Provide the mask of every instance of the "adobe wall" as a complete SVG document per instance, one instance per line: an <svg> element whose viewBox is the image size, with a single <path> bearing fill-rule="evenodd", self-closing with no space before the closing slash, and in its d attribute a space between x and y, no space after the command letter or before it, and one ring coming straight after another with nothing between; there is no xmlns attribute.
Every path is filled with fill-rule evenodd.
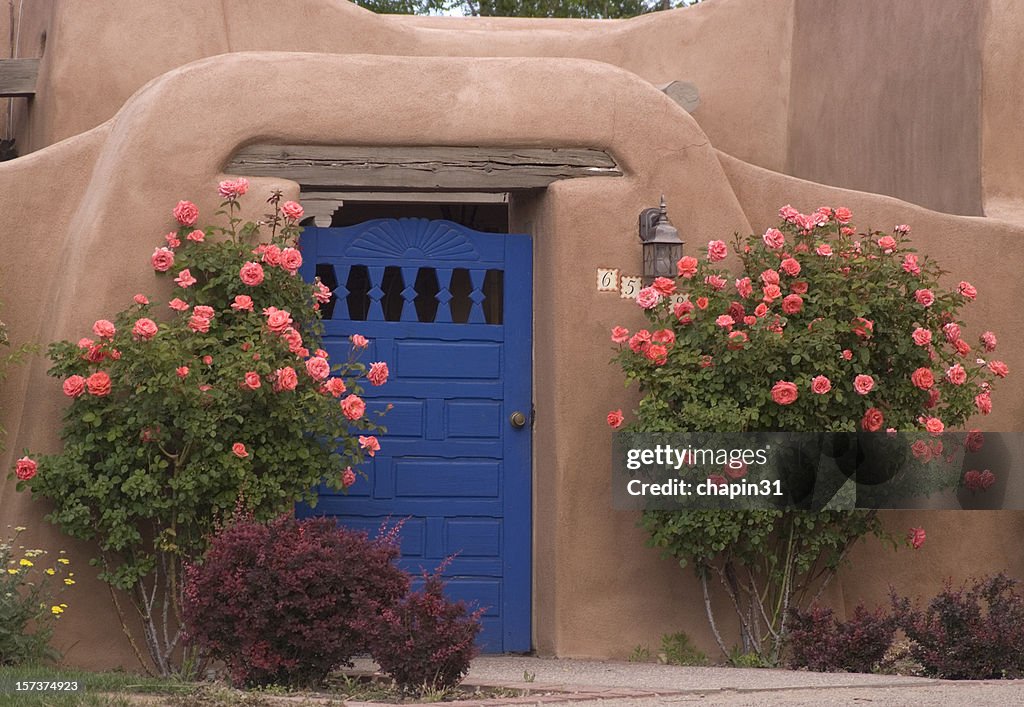
<svg viewBox="0 0 1024 707"><path fill-rule="evenodd" d="M84 335L94 320L120 310L136 291L162 297L147 260L171 224L170 209L179 198L194 198L206 214L216 207L215 187L227 158L250 141L417 145L577 145L604 149L615 158L626 176L559 181L533 200L517 203L512 219L531 226L535 250L535 569L535 646L544 655L625 657L636 644L657 645L662 634L684 629L710 654L714 650L691 575L645 547L633 513L611 511L607 454L611 438L603 415L624 402L620 376L609 365L608 330L615 324L634 326L642 321L638 310L616 296L594 292L592 274L598 266L640 267L635 215L665 192L672 219L692 248L711 237L762 230L782 202L809 209L822 203L851 206L862 226L912 222L918 243L978 284L983 295L969 316L998 328L1011 370L1024 370L1024 352L1012 344L1021 321L1019 272L1024 256L1012 247L1024 230L1011 224L938 214L888 198L824 187L750 166L715 150L695 121L645 80L607 64L580 60L417 58L235 52L170 70L135 95L114 118L92 131L0 167L0 185L8 215L20 228L4 231L3 296L13 338L45 342ZM923 520L916 514L893 515L894 528L924 523L931 537L923 552L892 557L865 547L869 563L833 587L837 601L878 594L889 581L930 592L941 584L936 572L1006 569L1024 578L1024 558L1001 549L1001 538L1023 530L1021 515L931 514ZM56 639L71 664L92 668L134 664L110 607L107 591L87 565L88 549L67 542L40 521L44 511L6 481L0 487L0 523L29 524L41 545L72 550L79 579ZM3 418L11 433L3 469L26 448L45 453L59 449L56 431L65 401L41 356L16 372L5 388ZM1014 376L999 388L989 429L1017 429L1024 414L1024 378ZM253 179L253 195L279 184L296 196L295 184ZM595 110L593 86L602 86L602 110ZM971 259L962 256L963 243L971 243ZM303 96L303 101L280 101L282 95Z"/></svg>

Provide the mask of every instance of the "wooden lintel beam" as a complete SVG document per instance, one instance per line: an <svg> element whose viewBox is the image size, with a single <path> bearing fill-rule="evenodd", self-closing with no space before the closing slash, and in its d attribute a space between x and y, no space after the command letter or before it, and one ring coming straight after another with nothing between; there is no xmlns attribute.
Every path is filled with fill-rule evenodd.
<svg viewBox="0 0 1024 707"><path fill-rule="evenodd" d="M39 59L0 59L0 97L29 97L35 95L39 64Z"/></svg>
<svg viewBox="0 0 1024 707"><path fill-rule="evenodd" d="M570 178L622 175L614 160L602 150L579 148L390 147L316 146L312 145L252 145L237 152L225 168L225 172L238 175L278 177L294 180L304 187L323 187L356 189L391 188L501 192L522 189L542 188L554 181Z"/></svg>

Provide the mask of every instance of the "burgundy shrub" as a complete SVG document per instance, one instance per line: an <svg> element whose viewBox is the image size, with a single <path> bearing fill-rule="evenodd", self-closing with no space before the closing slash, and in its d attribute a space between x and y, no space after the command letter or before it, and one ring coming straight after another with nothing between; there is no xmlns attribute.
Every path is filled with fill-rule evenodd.
<svg viewBox="0 0 1024 707"><path fill-rule="evenodd" d="M382 609L378 620L371 626L369 622L363 624L371 635L370 644L371 653L383 672L391 676L401 688L412 691L424 688L442 690L458 685L469 670L470 663L476 652L474 641L481 628L479 618L485 612L483 608L470 612L464 601L451 601L443 595L444 584L439 569L426 577L422 590L411 593L394 607Z"/></svg>
<svg viewBox="0 0 1024 707"><path fill-rule="evenodd" d="M974 580L970 587L963 586L954 590L948 580L943 591L934 597L923 611L912 605L910 599L891 593L891 601L900 626L911 641L911 655L922 664L927 675L950 679L970 679L1015 678L1024 676L1024 596L1017 592L1018 581L1001 574Z"/></svg>
<svg viewBox="0 0 1024 707"><path fill-rule="evenodd" d="M830 608L814 607L805 612L794 610L790 612L788 635L789 667L821 671L871 672L881 660L892 643L895 631L895 622L880 609L870 612L862 605L858 605L847 622L836 621Z"/></svg>
<svg viewBox="0 0 1024 707"><path fill-rule="evenodd" d="M303 686L321 682L334 667L351 664L351 657L368 650L365 633L355 626L374 624L375 615L396 605L409 589L409 576L393 564L400 553L396 543L397 530L370 541L365 533L342 528L329 518L296 519L285 515L265 525L244 517L215 535L202 563L187 568L183 611L188 640L206 650L210 657L224 661L234 684L247 686L273 684Z"/></svg>

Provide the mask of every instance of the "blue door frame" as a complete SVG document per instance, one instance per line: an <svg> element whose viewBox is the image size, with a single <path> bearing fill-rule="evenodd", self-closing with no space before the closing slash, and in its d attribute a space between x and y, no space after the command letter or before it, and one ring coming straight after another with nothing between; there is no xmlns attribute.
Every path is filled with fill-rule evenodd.
<svg viewBox="0 0 1024 707"><path fill-rule="evenodd" d="M302 276L311 281L318 274L335 292L332 308L324 313L325 347L334 361L348 356L350 334L361 334L372 341L361 361L387 361L391 374L388 384L364 391L370 413L392 405L382 420L388 432L380 437L382 448L365 468L370 480L358 479L345 497L322 488L318 508L299 507L298 515L334 515L344 524L375 532L384 520L406 519L401 532L402 564L409 571L432 570L450 555L456 555L445 570L449 595L486 607L479 644L485 652L523 652L531 649L531 547L532 259L529 235L481 233L451 222L420 219L379 219L344 228L306 228L301 235ZM519 429L509 422L516 411L525 414L527 425Z"/></svg>

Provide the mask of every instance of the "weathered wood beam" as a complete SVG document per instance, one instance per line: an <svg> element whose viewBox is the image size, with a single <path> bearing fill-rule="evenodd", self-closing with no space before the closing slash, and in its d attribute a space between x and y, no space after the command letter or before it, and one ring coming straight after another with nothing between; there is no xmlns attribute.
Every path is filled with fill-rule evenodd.
<svg viewBox="0 0 1024 707"><path fill-rule="evenodd" d="M225 168L226 173L250 176L265 176L291 179L306 187L452 190L496 192L547 187L553 181L572 178L622 175L614 160L603 151L581 148L388 147L317 146L313 145L251 145L237 152Z"/></svg>
<svg viewBox="0 0 1024 707"><path fill-rule="evenodd" d="M39 64L39 59L0 59L0 97L29 97L35 95Z"/></svg>

